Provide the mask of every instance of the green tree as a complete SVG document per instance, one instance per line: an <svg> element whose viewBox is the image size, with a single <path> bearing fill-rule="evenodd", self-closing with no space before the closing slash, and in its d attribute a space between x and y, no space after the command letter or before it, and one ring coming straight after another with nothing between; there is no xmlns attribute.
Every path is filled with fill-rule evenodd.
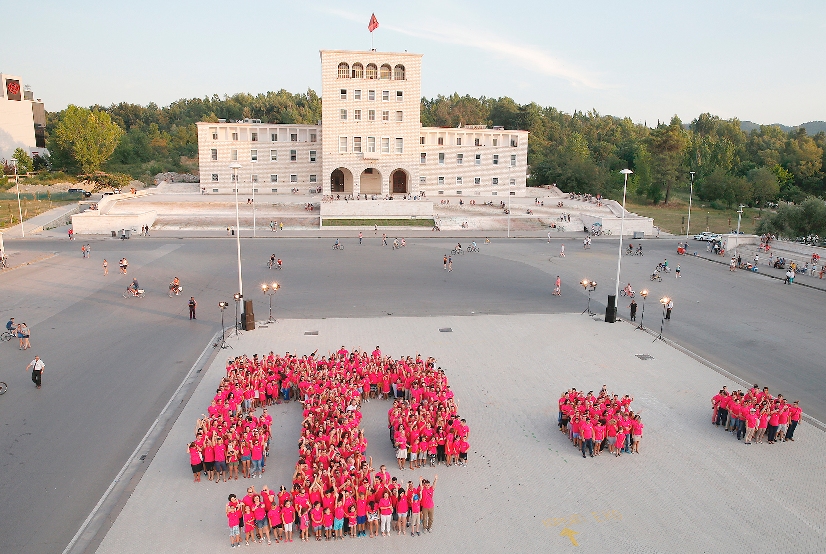
<svg viewBox="0 0 826 554"><path fill-rule="evenodd" d="M653 158L652 184L658 184L664 191L664 202L667 204L671 196L672 190L677 184L683 171L683 157L686 144L686 136L679 118L675 115L668 125L661 124L652 132L649 147Z"/></svg>
<svg viewBox="0 0 826 554"><path fill-rule="evenodd" d="M780 192L780 187L776 175L770 170L764 167L753 169L747 175L752 187L752 200L760 210L761 216L764 203L776 200Z"/></svg>
<svg viewBox="0 0 826 554"><path fill-rule="evenodd" d="M33 169L33 163L32 159L26 151L21 148L16 148L14 152L12 157L16 160L17 170L18 174L25 174L31 172Z"/></svg>
<svg viewBox="0 0 826 554"><path fill-rule="evenodd" d="M98 110L91 110L70 105L64 112L55 129L55 139L59 145L68 151L84 173L89 174L99 171L102 166L110 157L120 141L123 131L117 124L113 123L108 113Z"/></svg>

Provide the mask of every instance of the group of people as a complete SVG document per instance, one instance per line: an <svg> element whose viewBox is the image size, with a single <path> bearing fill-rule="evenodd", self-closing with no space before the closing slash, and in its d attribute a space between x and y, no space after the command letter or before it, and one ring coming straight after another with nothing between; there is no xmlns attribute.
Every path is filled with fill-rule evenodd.
<svg viewBox="0 0 826 554"><path fill-rule="evenodd" d="M635 414L630 407L634 397L609 393L605 384L596 396L591 390L585 393L572 388L562 393L558 403L558 424L560 431L567 434L575 448L581 451L583 458L586 458L586 449L591 457L599 456L606 447L609 453L618 458L623 453L639 453L639 447L643 432L644 425L639 414Z"/></svg>
<svg viewBox="0 0 826 554"><path fill-rule="evenodd" d="M737 440L745 439L743 444L761 443L765 440L769 445L777 442L794 441L794 433L801 420L802 412L797 399L790 405L781 393L774 397L765 386L762 390L755 384L747 391L737 390L730 393L725 385L711 400L713 410L712 415L712 424L723 427L727 432L732 432Z"/></svg>
<svg viewBox="0 0 826 554"><path fill-rule="evenodd" d="M199 482L203 471L210 480L238 479L239 473L246 478L264 477L270 444L271 417L267 413L267 406L275 402L301 401L304 407L301 437L291 491L282 486L276 508L282 512L280 526L277 517L269 523L258 515L268 514L273 504L255 509L251 504L249 517L243 507L240 516L228 516L231 529L244 522L248 540L292 539L293 523L313 528L319 541L321 536L367 536L369 519L370 536L390 535L392 521L396 532L405 534L407 513L411 513L411 532L420 533L418 513L422 513L421 530L429 531L433 521L432 484L422 478L417 488L411 480L405 488L382 467L375 476L371 458L366 456L367 439L359 426L361 419L360 403L376 399L395 399L387 415L400 470L408 457L412 471L426 465L467 463L469 428L457 413L457 405L443 370L435 367L435 359L408 356L396 359L383 355L378 347L371 353L343 348L327 356L285 354L234 358L227 363L227 374L221 382L206 415L197 421L195 439L187 446L194 480Z"/></svg>
<svg viewBox="0 0 826 554"><path fill-rule="evenodd" d="M25 322L19 324L15 322L15 318L11 317L6 325L6 330L17 337L19 341L19 349L23 350L31 348L30 339L30 330Z"/></svg>

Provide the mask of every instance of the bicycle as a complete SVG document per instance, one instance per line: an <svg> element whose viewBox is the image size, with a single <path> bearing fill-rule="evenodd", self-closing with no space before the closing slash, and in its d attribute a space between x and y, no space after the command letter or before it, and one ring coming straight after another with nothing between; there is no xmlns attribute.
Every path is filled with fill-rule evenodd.
<svg viewBox="0 0 826 554"><path fill-rule="evenodd" d="M5 394L8 388L8 385L4 382L0 382L0 395Z"/></svg>
<svg viewBox="0 0 826 554"><path fill-rule="evenodd" d="M145 295L145 290L143 289L137 289L137 291L133 291L132 289L127 289L123 294L123 298L135 297L139 298L143 298Z"/></svg>
<svg viewBox="0 0 826 554"><path fill-rule="evenodd" d="M0 336L0 340L7 341L9 341L16 337L16 332L11 330L5 330Z"/></svg>
<svg viewBox="0 0 826 554"><path fill-rule="evenodd" d="M464 250L455 248L451 250L451 255L459 255L464 253Z"/></svg>
<svg viewBox="0 0 826 554"><path fill-rule="evenodd" d="M342 244L335 244L331 246L333 250L344 250L344 245Z"/></svg>
<svg viewBox="0 0 826 554"><path fill-rule="evenodd" d="M477 253L480 251L478 247L479 246L475 246L471 245L467 247L466 250L469 253Z"/></svg>

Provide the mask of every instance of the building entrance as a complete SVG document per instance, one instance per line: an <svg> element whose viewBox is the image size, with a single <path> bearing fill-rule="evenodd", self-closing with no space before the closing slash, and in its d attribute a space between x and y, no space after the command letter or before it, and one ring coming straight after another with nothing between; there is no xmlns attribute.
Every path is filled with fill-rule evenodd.
<svg viewBox="0 0 826 554"><path fill-rule="evenodd" d="M393 172L391 177L392 185L392 193L397 194L406 194L409 192L408 187L408 183L407 174L404 170L400 170L400 169Z"/></svg>

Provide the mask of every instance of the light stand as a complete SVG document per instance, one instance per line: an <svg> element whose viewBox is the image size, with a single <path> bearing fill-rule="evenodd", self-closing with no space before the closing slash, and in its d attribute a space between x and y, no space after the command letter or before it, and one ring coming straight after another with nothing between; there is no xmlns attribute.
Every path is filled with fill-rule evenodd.
<svg viewBox="0 0 826 554"><path fill-rule="evenodd" d="M588 293L588 303L586 309L580 315L587 313L590 317L596 315L590 308L591 296L591 292L595 290L597 285L596 281L589 281L587 278L580 282L580 283Z"/></svg>
<svg viewBox="0 0 826 554"><path fill-rule="evenodd" d="M686 243L688 242L690 229L690 223L692 202L693 192L693 185L694 181L695 173L694 171L690 171L691 180L688 216L686 231Z"/></svg>
<svg viewBox="0 0 826 554"><path fill-rule="evenodd" d="M621 220L621 226L619 236L618 258L617 263L617 273L615 291L615 298L619 298L619 291L621 271L622 250L624 229L624 221L626 209L625 210L628 175L634 173L629 169L624 169L620 171L624 176L623 198Z"/></svg>
<svg viewBox="0 0 826 554"><path fill-rule="evenodd" d="M22 208L20 196L19 182L18 167L16 158L12 158L10 161L14 167L17 198L21 231L21 237L25 239L25 234L24 230Z"/></svg>
<svg viewBox="0 0 826 554"><path fill-rule="evenodd" d="M658 340L665 340L662 334L664 325L664 321L666 313L666 306L670 300L668 297L664 297L659 300L663 307L663 310L661 322L661 328L659 333L657 337L651 342L655 342Z"/></svg>
<svg viewBox="0 0 826 554"><path fill-rule="evenodd" d="M275 294L280 287L280 286L277 282L273 282L275 283L269 284L264 283L261 286L263 293L269 295L269 318L266 323L274 323L277 321L273 318L272 309L272 299Z"/></svg>
<svg viewBox="0 0 826 554"><path fill-rule="evenodd" d="M643 323L644 319L645 301L646 298L649 293L648 291L644 289L644 290L640 291L640 294L643 299L643 302L641 315L640 322L639 326L636 327L636 329L641 330L645 330Z"/></svg>
<svg viewBox="0 0 826 554"><path fill-rule="evenodd" d="M237 338L240 334L239 327L240 327L239 323L239 319L240 315L239 316L240 305L243 295L237 292L234 296L235 304L236 302L235 326L235 335Z"/></svg>
<svg viewBox="0 0 826 554"><path fill-rule="evenodd" d="M224 314L224 310L229 306L228 302L221 301L219 304L219 308L221 312L221 319L222 335L220 343L216 343L213 347L220 347L221 349L232 348L229 344L226 343L225 337Z"/></svg>

